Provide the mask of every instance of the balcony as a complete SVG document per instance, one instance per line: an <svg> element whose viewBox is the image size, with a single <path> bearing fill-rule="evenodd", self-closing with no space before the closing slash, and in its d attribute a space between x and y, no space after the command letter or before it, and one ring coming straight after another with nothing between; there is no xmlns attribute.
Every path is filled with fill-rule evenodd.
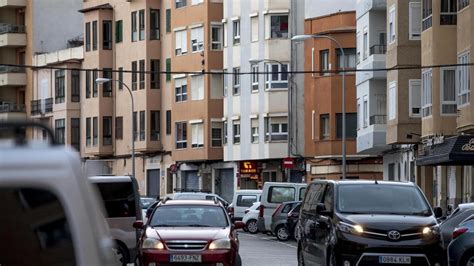
<svg viewBox="0 0 474 266"><path fill-rule="evenodd" d="M31 103L31 115L33 116L38 115L42 115L53 112L53 98L47 98L45 99L32 100Z"/></svg>
<svg viewBox="0 0 474 266"><path fill-rule="evenodd" d="M390 148L390 146L386 144L386 115L373 115L369 117L369 125L365 127L358 129L357 146L357 152L361 154L369 154L376 155Z"/></svg>
<svg viewBox="0 0 474 266"><path fill-rule="evenodd" d="M385 125L387 120L386 117L388 116L384 115L373 115L369 117L369 124L372 125Z"/></svg>
<svg viewBox="0 0 474 266"><path fill-rule="evenodd" d="M386 67L386 58L387 46L384 44L375 44L370 47L367 52L360 56L360 60L357 64L357 69L382 69ZM386 72L382 71L360 71L356 73L356 83L357 85L368 80L373 79L379 80L386 79Z"/></svg>
<svg viewBox="0 0 474 266"><path fill-rule="evenodd" d="M21 113L25 113L26 111L25 104L20 104L4 102L2 103L0 103L0 113L8 113L12 112Z"/></svg>
<svg viewBox="0 0 474 266"><path fill-rule="evenodd" d="M26 76L25 69L23 68L4 66L0 66L0 87L5 86L26 86Z"/></svg>
<svg viewBox="0 0 474 266"><path fill-rule="evenodd" d="M27 3L27 0L0 0L0 8L13 8L26 7Z"/></svg>
<svg viewBox="0 0 474 266"><path fill-rule="evenodd" d="M25 27L24 25L16 25L4 23L0 23L0 47L19 47L26 46L27 44L26 38Z"/></svg>
<svg viewBox="0 0 474 266"><path fill-rule="evenodd" d="M387 47L384 43L383 45L379 44L378 45L374 45L370 47L369 54L369 55L380 54L386 54L387 48Z"/></svg>

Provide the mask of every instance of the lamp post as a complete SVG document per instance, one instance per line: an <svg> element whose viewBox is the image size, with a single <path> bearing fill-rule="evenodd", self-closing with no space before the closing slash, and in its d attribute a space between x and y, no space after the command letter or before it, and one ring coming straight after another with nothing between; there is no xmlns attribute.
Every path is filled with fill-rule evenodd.
<svg viewBox="0 0 474 266"><path fill-rule="evenodd" d="M346 99L345 92L345 54L343 49L340 43L334 38L330 36L324 35L314 34L309 35L298 35L294 36L291 40L297 42L304 41L308 39L317 38L329 39L335 43L338 47L341 53L342 57L342 114L342 178L346 180L346 110L345 97Z"/></svg>
<svg viewBox="0 0 474 266"><path fill-rule="evenodd" d="M125 86L129 93L131 98L131 111L132 123L131 132L132 158L132 175L134 179L135 177L135 149L134 130L134 124L135 124L133 120L134 106L134 100L132 92L130 89L123 81L119 80L112 79L106 78L98 78L94 81L98 84L103 84L109 82L115 81Z"/></svg>

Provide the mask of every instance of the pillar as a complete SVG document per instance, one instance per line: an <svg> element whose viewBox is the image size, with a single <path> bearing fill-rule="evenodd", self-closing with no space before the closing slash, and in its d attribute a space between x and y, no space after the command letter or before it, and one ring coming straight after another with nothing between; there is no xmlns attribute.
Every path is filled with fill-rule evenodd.
<svg viewBox="0 0 474 266"><path fill-rule="evenodd" d="M433 167L429 166L421 166L420 169L420 174L419 178L420 186L429 202L432 206L435 206L434 202L433 187L434 189L433 182Z"/></svg>

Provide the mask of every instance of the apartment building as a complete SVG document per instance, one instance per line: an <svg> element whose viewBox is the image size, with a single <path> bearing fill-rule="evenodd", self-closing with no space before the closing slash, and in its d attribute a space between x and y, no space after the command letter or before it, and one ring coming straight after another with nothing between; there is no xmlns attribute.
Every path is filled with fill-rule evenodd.
<svg viewBox="0 0 474 266"><path fill-rule="evenodd" d="M328 10L329 13L324 14L318 13L316 17L307 17L305 21L305 34L316 35L324 35L332 37L344 48L344 58L337 43L325 38L313 38L305 41L305 70L314 72L305 74L305 122L306 126L305 131L305 155L307 163L307 181L314 179L342 179L342 95L342 74L339 70L343 67L348 70L345 74L346 144L347 171L346 179L382 179L382 166L380 158L356 153L357 137L356 77L355 73L349 71L356 68L356 20L355 3L352 3L352 11L338 11L337 7Z"/></svg>

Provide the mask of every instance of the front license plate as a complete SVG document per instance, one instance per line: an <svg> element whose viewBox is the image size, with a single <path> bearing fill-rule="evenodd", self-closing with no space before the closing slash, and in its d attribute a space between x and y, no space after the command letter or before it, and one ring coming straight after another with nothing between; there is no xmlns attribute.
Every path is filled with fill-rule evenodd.
<svg viewBox="0 0 474 266"><path fill-rule="evenodd" d="M171 254L170 257L170 262L198 262L198 263L202 262L201 255L199 254Z"/></svg>
<svg viewBox="0 0 474 266"><path fill-rule="evenodd" d="M379 263L384 264L411 264L411 257L407 256L379 256Z"/></svg>

